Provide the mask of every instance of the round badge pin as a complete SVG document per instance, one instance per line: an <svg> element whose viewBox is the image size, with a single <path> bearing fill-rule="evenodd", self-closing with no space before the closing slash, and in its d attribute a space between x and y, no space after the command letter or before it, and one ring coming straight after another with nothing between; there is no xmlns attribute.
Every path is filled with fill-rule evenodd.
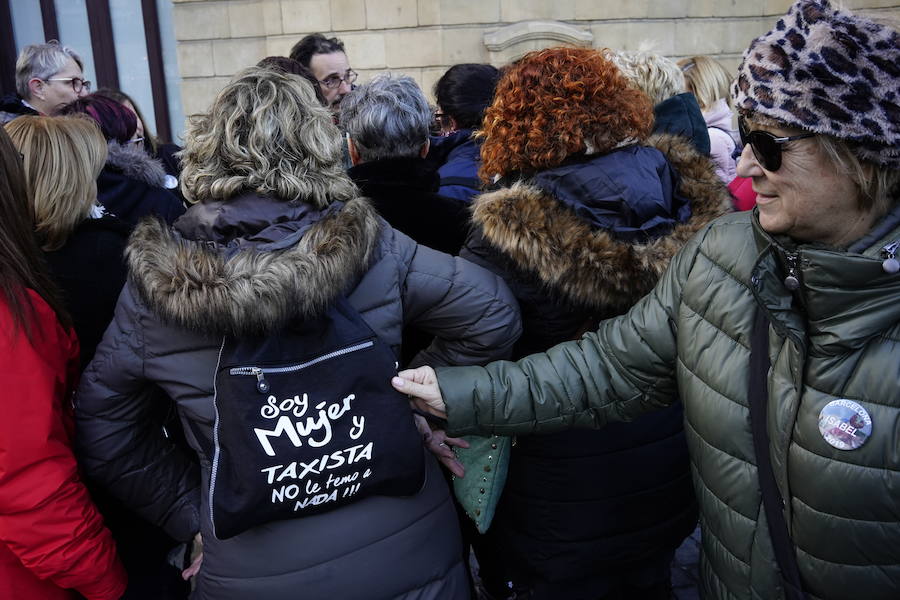
<svg viewBox="0 0 900 600"><path fill-rule="evenodd" d="M847 399L839 399L830 402L823 407L820 413L818 421L818 428L825 441L832 446L841 450L854 450L860 448L871 436L873 424L868 412L858 403Z"/></svg>

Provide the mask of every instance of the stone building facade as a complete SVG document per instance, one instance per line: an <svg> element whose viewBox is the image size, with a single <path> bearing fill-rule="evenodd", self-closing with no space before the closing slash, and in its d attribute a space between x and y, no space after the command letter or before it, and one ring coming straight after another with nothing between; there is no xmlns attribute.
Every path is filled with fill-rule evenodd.
<svg viewBox="0 0 900 600"><path fill-rule="evenodd" d="M743 51L752 39L768 30L793 1L786 0L173 0L182 96L186 115L205 110L215 94L234 73L268 55L286 55L294 43L307 33L320 32L343 39L352 66L363 80L378 72L389 70L413 76L427 92L450 65L465 62L485 62L500 66L530 50L562 44L634 50L649 48L672 58L703 54L716 57L731 68L736 68ZM844 0L845 6L900 14L899 0Z"/></svg>

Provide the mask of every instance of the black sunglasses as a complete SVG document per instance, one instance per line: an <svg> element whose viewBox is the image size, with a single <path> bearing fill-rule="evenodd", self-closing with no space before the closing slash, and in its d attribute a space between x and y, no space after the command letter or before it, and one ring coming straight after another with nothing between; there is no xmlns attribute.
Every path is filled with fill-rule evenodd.
<svg viewBox="0 0 900 600"><path fill-rule="evenodd" d="M775 172L781 167L782 159L783 145L788 142L813 137L816 133L807 133L785 137L779 137L767 131L757 130L750 131L745 118L741 117L738 120L740 138L743 145L750 145L756 159L765 170Z"/></svg>

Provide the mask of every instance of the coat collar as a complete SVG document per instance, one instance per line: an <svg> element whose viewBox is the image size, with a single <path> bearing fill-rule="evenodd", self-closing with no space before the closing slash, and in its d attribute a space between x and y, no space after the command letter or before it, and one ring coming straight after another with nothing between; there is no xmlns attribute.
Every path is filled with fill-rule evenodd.
<svg viewBox="0 0 900 600"><path fill-rule="evenodd" d="M650 290L667 267L671 258L694 233L714 218L729 211L731 197L716 175L709 159L698 154L688 142L680 137L661 135L650 138L648 142L664 154L680 176L679 192L691 200L692 217L686 222L678 224L669 234L645 244L623 242L602 229L595 229L552 196L525 181L478 197L473 206L473 222L481 228L487 242L506 255L521 268L535 274L544 284L580 305L597 308L625 310Z"/></svg>
<svg viewBox="0 0 900 600"><path fill-rule="evenodd" d="M218 334L259 335L276 329L292 318L319 314L338 295L346 292L367 268L377 241L381 225L376 213L365 200L356 199L334 209L319 212L307 206L251 196L241 196L231 207L227 201L192 207L171 231L158 221L147 219L139 224L131 238L126 254L132 283L145 303L163 320L193 331ZM268 224L247 215L255 209L272 221Z"/></svg>
<svg viewBox="0 0 900 600"><path fill-rule="evenodd" d="M238 249L254 248L258 251L280 250L295 244L305 232L324 217L339 211L344 203L336 202L321 210L307 203L297 201L285 202L269 197L259 196L253 193L246 193L226 201L210 201L196 204L174 223L174 227L181 236L189 240L213 242L226 248L229 254Z"/></svg>
<svg viewBox="0 0 900 600"><path fill-rule="evenodd" d="M436 192L439 186L439 177L435 171L429 168L425 160L419 157L401 157L376 160L359 164L349 169L348 174L365 196L380 196L390 194L392 190L401 189L406 193L418 191L422 193L431 193Z"/></svg>
<svg viewBox="0 0 900 600"><path fill-rule="evenodd" d="M772 236L763 230L758 219L758 212L754 210L752 222L756 246L760 253L753 278L755 293L774 321L802 344L808 344L811 352L822 354L838 354L857 348L887 327L900 322L900 274L886 272L882 265L887 255L883 250L885 246L900 239L900 225L895 225L865 247L853 252L815 244L798 244L783 236ZM784 281L790 264L795 265L795 272L801 287L793 293L785 287ZM799 303L805 318L799 319L796 307Z"/></svg>
<svg viewBox="0 0 900 600"><path fill-rule="evenodd" d="M106 166L111 167L128 177L158 188L165 188L166 173L161 162L147 154L143 149L131 144L120 144L114 140L110 140L107 145L108 151Z"/></svg>

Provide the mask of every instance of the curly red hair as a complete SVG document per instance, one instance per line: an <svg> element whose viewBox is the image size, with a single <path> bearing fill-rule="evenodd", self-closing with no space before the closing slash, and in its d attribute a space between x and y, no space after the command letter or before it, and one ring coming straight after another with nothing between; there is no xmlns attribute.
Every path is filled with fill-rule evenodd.
<svg viewBox="0 0 900 600"><path fill-rule="evenodd" d="M487 183L496 175L504 176L516 172L529 174L559 165L572 155L586 151L606 153L625 140L643 141L649 134L653 123L652 103L645 94L633 87L614 64L595 49L559 47L529 53L505 71L497 87L493 103L486 111L480 136L484 138L481 154L483 163L479 175Z"/></svg>

